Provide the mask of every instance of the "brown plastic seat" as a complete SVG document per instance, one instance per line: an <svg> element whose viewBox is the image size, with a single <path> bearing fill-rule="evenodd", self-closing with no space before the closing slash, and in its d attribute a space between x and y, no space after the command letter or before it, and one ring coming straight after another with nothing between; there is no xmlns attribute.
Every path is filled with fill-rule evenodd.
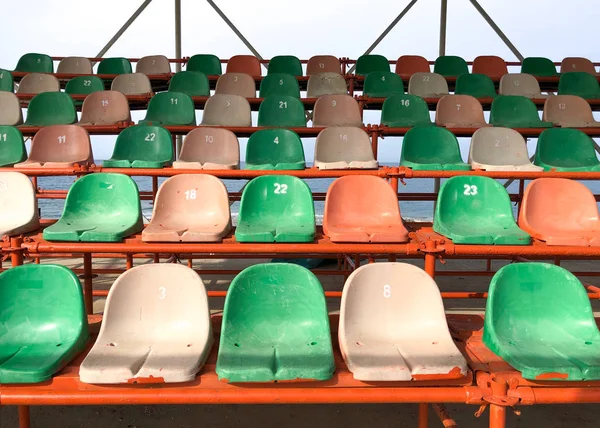
<svg viewBox="0 0 600 428"><path fill-rule="evenodd" d="M362 129L357 127L330 127L323 130L318 134L315 145L314 154L315 158L314 162L314 166L320 169L374 169L378 168L378 163L374 157L370 139L368 134Z"/></svg>
<svg viewBox="0 0 600 428"><path fill-rule="evenodd" d="M93 74L93 69L91 61L87 58L83 57L66 57L59 62L57 69L57 73L74 74Z"/></svg>
<svg viewBox="0 0 600 428"><path fill-rule="evenodd" d="M133 73L129 74L121 74L114 78L111 85L111 90L120 92L125 95L132 95L153 94L151 83L146 74L140 73Z"/></svg>
<svg viewBox="0 0 600 428"><path fill-rule="evenodd" d="M9 125L14 126L19 125L23 123L23 119L21 107L19 99L15 93L4 91L0 91L0 125Z"/></svg>
<svg viewBox="0 0 600 428"><path fill-rule="evenodd" d="M136 65L136 73L142 73L146 75L167 74L171 73L171 69L170 64L166 56L160 55L155 55L153 56L147 56L140 58Z"/></svg>
<svg viewBox="0 0 600 428"><path fill-rule="evenodd" d="M419 72L413 74L410 78L408 88L408 94L415 95L425 98L438 98L449 93L447 81L442 75L435 73L429 73Z"/></svg>
<svg viewBox="0 0 600 428"><path fill-rule="evenodd" d="M41 128L32 139L29 157L26 161L15 165L16 168L69 168L76 164L83 165L90 165L94 163L90 137L87 131L83 128L77 125L53 125Z"/></svg>
<svg viewBox="0 0 600 428"><path fill-rule="evenodd" d="M315 56L312 56L308 61L306 69L306 75L309 76L316 74L325 73L334 73L341 74L341 64L338 58L334 56L328 55L319 55Z"/></svg>
<svg viewBox="0 0 600 428"><path fill-rule="evenodd" d="M595 121L590 105L586 100L580 97L572 95L558 95L547 98L544 105L543 116L543 121L547 121L562 127L596 127L600 126L600 122Z"/></svg>
<svg viewBox="0 0 600 428"><path fill-rule="evenodd" d="M173 163L173 168L178 169L204 169L208 170L219 169L239 169L240 159L240 151L238 139L232 131L222 128L200 127L188 133L184 139L180 154L178 160Z"/></svg>
<svg viewBox="0 0 600 428"><path fill-rule="evenodd" d="M437 102L435 122L439 126L462 128L478 128L488 126L485 120L482 106L477 99L469 95L445 95Z"/></svg>
<svg viewBox="0 0 600 428"><path fill-rule="evenodd" d="M429 63L426 58L416 55L404 55L399 57L396 63L395 69L395 73L404 76L411 76L416 73L423 72L428 73L431 71Z"/></svg>
<svg viewBox="0 0 600 428"><path fill-rule="evenodd" d="M408 238L408 233L402 222L397 195L391 186L383 179L378 177L361 175L339 177L330 185L326 197L323 221L323 230L332 242L406 242Z"/></svg>
<svg viewBox="0 0 600 428"><path fill-rule="evenodd" d="M361 127L363 126L361 113L357 102L351 95L323 95L315 103L313 114L313 127L343 126L354 126Z"/></svg>
<svg viewBox="0 0 600 428"><path fill-rule="evenodd" d="M488 76L493 79L498 79L508 73L508 69L505 60L497 56L479 56L474 59L472 69L472 74L484 74Z"/></svg>
<svg viewBox="0 0 600 428"><path fill-rule="evenodd" d="M540 178L531 182L525 190L518 222L519 227L537 239L545 241L549 245L600 246L600 221L597 204L594 195L584 184L574 180L555 178Z"/></svg>
<svg viewBox="0 0 600 428"><path fill-rule="evenodd" d="M560 73L573 72L586 72L594 75L598 74L593 64L589 59L580 57L567 57L562 60L561 64Z"/></svg>
<svg viewBox="0 0 600 428"><path fill-rule="evenodd" d="M230 58L227 64L226 73L243 73L247 74L251 76L261 76L261 65L259 61L255 56L249 55L237 55Z"/></svg>
<svg viewBox="0 0 600 428"><path fill-rule="evenodd" d="M207 100L204 108L201 126L252 126L250 105L246 99L238 95L220 94L215 94Z"/></svg>
<svg viewBox="0 0 600 428"><path fill-rule="evenodd" d="M339 95L348 94L346 79L338 73L330 72L325 72L321 73L310 75L307 85L307 98L317 98L323 95Z"/></svg>
<svg viewBox="0 0 600 428"><path fill-rule="evenodd" d="M126 97L121 92L110 90L112 91L100 91L89 94L85 99L82 106L81 114L80 125L109 125L116 124L120 122L130 122L131 120L129 105Z"/></svg>
<svg viewBox="0 0 600 428"><path fill-rule="evenodd" d="M230 207L227 190L222 181L212 175L204 174L181 174L167 179L161 186L157 194L151 221L142 233L142 240L146 242L218 242L231 231L231 224Z"/></svg>
<svg viewBox="0 0 600 428"><path fill-rule="evenodd" d="M60 81L54 76L49 74L39 73L31 73L24 76L21 80L16 93L36 94L44 92L56 92L60 91Z"/></svg>
<svg viewBox="0 0 600 428"><path fill-rule="evenodd" d="M219 77L216 85L215 94L223 94L238 95L247 98L256 98L256 84L253 77L245 73L225 73Z"/></svg>
<svg viewBox="0 0 600 428"><path fill-rule="evenodd" d="M537 80L533 75L524 73L517 73L513 74L507 74L501 77L499 88L499 95L513 95L524 96L528 98L546 98L547 95L542 94Z"/></svg>

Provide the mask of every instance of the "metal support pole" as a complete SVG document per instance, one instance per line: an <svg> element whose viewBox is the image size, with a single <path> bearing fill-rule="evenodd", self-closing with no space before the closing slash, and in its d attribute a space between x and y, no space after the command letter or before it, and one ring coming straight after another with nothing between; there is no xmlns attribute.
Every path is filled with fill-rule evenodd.
<svg viewBox="0 0 600 428"><path fill-rule="evenodd" d="M427 403L419 403L418 424L418 428L427 428L428 426L428 411L429 411Z"/></svg>
<svg viewBox="0 0 600 428"><path fill-rule="evenodd" d="M83 253L84 277L84 300L87 314L93 314L93 289L92 254L90 253Z"/></svg>
<svg viewBox="0 0 600 428"><path fill-rule="evenodd" d="M19 405L18 408L19 428L30 428L30 409L28 405Z"/></svg>
<svg viewBox="0 0 600 428"><path fill-rule="evenodd" d="M176 59L182 59L181 38L181 0L175 0L175 49ZM175 159L179 159L179 155L181 151L182 145L182 136L176 136ZM177 62L175 67L177 72L181 72L181 63Z"/></svg>
<svg viewBox="0 0 600 428"><path fill-rule="evenodd" d="M447 0L441 0L441 4L440 27L439 50L439 56L446 56L446 39L447 17Z"/></svg>

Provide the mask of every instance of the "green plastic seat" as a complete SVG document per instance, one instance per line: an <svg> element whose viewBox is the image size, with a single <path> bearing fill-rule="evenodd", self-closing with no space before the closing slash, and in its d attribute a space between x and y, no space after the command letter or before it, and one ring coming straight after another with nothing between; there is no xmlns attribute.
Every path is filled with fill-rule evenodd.
<svg viewBox="0 0 600 428"><path fill-rule="evenodd" d="M534 164L543 167L545 171L556 170L556 171L587 172L591 172L600 171L600 163L597 157L592 139L580 130L567 128L554 128L543 131L540 135L537 143Z"/></svg>
<svg viewBox="0 0 600 428"><path fill-rule="evenodd" d="M327 309L323 289L318 279L307 269L294 264L282 263L257 264L245 269L232 281L225 302L216 370L219 379L231 382L261 382L295 380L327 380L331 377L335 369Z"/></svg>
<svg viewBox="0 0 600 428"><path fill-rule="evenodd" d="M100 91L104 91L105 88L103 80L96 76L90 76L80 76L70 79L67 83L65 87L65 93L72 95L88 95L94 92ZM83 100L76 100L74 105L83 105Z"/></svg>
<svg viewBox="0 0 600 428"><path fill-rule="evenodd" d="M482 342L491 350L520 372L524 379L564 381L600 380L600 336L586 290L575 276L561 267L544 263L516 263L502 267L491 280L486 308Z"/></svg>
<svg viewBox="0 0 600 428"><path fill-rule="evenodd" d="M449 179L442 184L437 200L435 211L433 226L434 231L451 239L456 244L513 245L528 245L531 239L529 235L518 227L514 219L509 196L505 188L492 178L477 176L457 176Z"/></svg>
<svg viewBox="0 0 600 428"><path fill-rule="evenodd" d="M131 64L129 60L125 58L119 57L113 58L106 58L101 61L98 66L97 74L129 74L133 73Z"/></svg>
<svg viewBox="0 0 600 428"><path fill-rule="evenodd" d="M522 62L521 69L521 73L531 74L532 75L542 77L549 77L558 76L556 68L554 64L550 59L543 57L527 57Z"/></svg>
<svg viewBox="0 0 600 428"><path fill-rule="evenodd" d="M363 94L372 97L377 97L386 98L395 94L404 94L404 86L401 77L396 73L381 71L376 71L368 74L365 78L363 89Z"/></svg>
<svg viewBox="0 0 600 428"><path fill-rule="evenodd" d="M372 72L377 71L390 71L390 65L388 59L381 55L363 55L358 58L356 63L356 67L355 74L365 76Z"/></svg>
<svg viewBox="0 0 600 428"><path fill-rule="evenodd" d="M173 75L169 83L168 91L178 92L186 94L191 97L198 96L210 96L210 88L208 79L204 73L195 71L182 71Z"/></svg>
<svg viewBox="0 0 600 428"><path fill-rule="evenodd" d="M113 153L110 159L103 162L103 167L112 168L161 168L172 164L174 157L172 138L171 133L163 127L148 125L137 125L123 129L117 138Z"/></svg>
<svg viewBox="0 0 600 428"><path fill-rule="evenodd" d="M278 95L265 98L260 105L258 115L258 126L289 127L306 127L306 117L303 103L296 97Z"/></svg>
<svg viewBox="0 0 600 428"><path fill-rule="evenodd" d="M89 338L88 325L80 282L76 275L66 267L49 264L30 264L11 268L0 274L0 346L0 384L13 384L40 383L48 380L83 350Z"/></svg>
<svg viewBox="0 0 600 428"><path fill-rule="evenodd" d="M315 227L314 206L311 192L307 184L299 178L283 175L271 175L267 176L260 176L252 180L245 186L242 194L237 226L235 237L238 242L310 242L314 241Z"/></svg>
<svg viewBox="0 0 600 428"><path fill-rule="evenodd" d="M398 94L387 97L382 106L381 124L391 127L410 127L428 125L433 125L430 115L427 103L420 96L405 94Z"/></svg>
<svg viewBox="0 0 600 428"><path fill-rule="evenodd" d="M217 56L210 54L196 54L191 57L188 61L186 67L186 71L194 71L203 73L208 76L209 75L222 75L222 69L220 60Z"/></svg>
<svg viewBox="0 0 600 428"><path fill-rule="evenodd" d="M468 66L466 62L462 57L456 56L441 56L436 59L434 66L434 73L436 73L446 77L456 77L465 74L469 74Z"/></svg>
<svg viewBox="0 0 600 428"><path fill-rule="evenodd" d="M445 128L434 126L419 126L411 129L407 132L403 139L400 165L408 167L417 170L470 170L470 166L462 161L458 141L452 132Z"/></svg>
<svg viewBox="0 0 600 428"><path fill-rule="evenodd" d="M297 79L292 74L278 73L269 73L269 74L263 78L260 85L259 96L262 98L273 96L288 96L298 98L300 98L300 91Z"/></svg>
<svg viewBox="0 0 600 428"><path fill-rule="evenodd" d="M14 71L22 72L33 73L53 73L53 62L50 56L45 54L33 53L28 53L22 56L21 56Z"/></svg>
<svg viewBox="0 0 600 428"><path fill-rule="evenodd" d="M459 94L470 95L476 98L483 98L490 97L495 98L497 95L494 83L490 77L484 74L470 74L462 74L457 77L455 87L455 94Z"/></svg>
<svg viewBox="0 0 600 428"><path fill-rule="evenodd" d="M2 125L0 128L0 167L7 167L25 161L27 158L27 154L22 133L17 128L12 126Z"/></svg>
<svg viewBox="0 0 600 428"><path fill-rule="evenodd" d="M558 95L573 95L588 99L593 99L600 98L600 84L599 84L596 76L586 72L567 72L560 76L558 87Z"/></svg>
<svg viewBox="0 0 600 428"><path fill-rule="evenodd" d="M14 80L11 72L7 70L3 69L0 69L0 91L14 92Z"/></svg>
<svg viewBox="0 0 600 428"><path fill-rule="evenodd" d="M150 100L145 119L139 122L139 124L161 124L166 126L175 125L196 125L195 109L193 101L186 93L167 91L156 94Z"/></svg>
<svg viewBox="0 0 600 428"><path fill-rule="evenodd" d="M58 222L45 229L42 237L48 241L117 242L130 235L140 232L143 227L138 187L134 181L126 175L110 173L95 173L84 176L76 181L69 190L62 215Z"/></svg>
<svg viewBox="0 0 600 428"><path fill-rule="evenodd" d="M293 76L302 76L303 74L302 66L300 60L294 56L281 55L273 57L269 62L268 67L268 74L277 74L282 73L289 74Z"/></svg>
<svg viewBox="0 0 600 428"><path fill-rule="evenodd" d="M36 95L32 98L28 106L27 115L25 125L34 126L44 126L75 123L77 119L75 104L70 95L64 92L45 92Z"/></svg>
<svg viewBox="0 0 600 428"><path fill-rule="evenodd" d="M512 128L539 128L552 127L553 123L542 121L539 116L537 108L531 99L523 96L499 95L492 102L489 122L491 125Z"/></svg>
<svg viewBox="0 0 600 428"><path fill-rule="evenodd" d="M305 157L302 142L298 134L290 130L284 129L264 129L256 132L251 135L247 143L246 150L246 169L257 170L301 170L305 169Z"/></svg>

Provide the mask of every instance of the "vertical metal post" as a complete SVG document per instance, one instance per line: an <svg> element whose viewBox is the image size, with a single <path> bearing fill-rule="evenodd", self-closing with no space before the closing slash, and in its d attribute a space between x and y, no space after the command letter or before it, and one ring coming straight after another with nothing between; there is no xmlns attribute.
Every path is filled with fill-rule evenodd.
<svg viewBox="0 0 600 428"><path fill-rule="evenodd" d="M181 0L175 0L175 6L174 10L175 14L175 49L176 59L182 59L181 38ZM176 137L175 156L178 160L182 145L182 136L178 135ZM181 63L177 62L175 67L177 72L181 72Z"/></svg>
<svg viewBox="0 0 600 428"><path fill-rule="evenodd" d="M28 405L19 405L18 408L19 428L30 428L30 409Z"/></svg>
<svg viewBox="0 0 600 428"><path fill-rule="evenodd" d="M83 253L84 277L84 300L87 314L93 314L93 290L92 263L92 253Z"/></svg>
<svg viewBox="0 0 600 428"><path fill-rule="evenodd" d="M442 56L446 55L446 38L447 16L447 0L441 0L440 28L439 47L439 56Z"/></svg>
<svg viewBox="0 0 600 428"><path fill-rule="evenodd" d="M419 428L427 428L428 426L428 404L426 403L419 403L418 427Z"/></svg>

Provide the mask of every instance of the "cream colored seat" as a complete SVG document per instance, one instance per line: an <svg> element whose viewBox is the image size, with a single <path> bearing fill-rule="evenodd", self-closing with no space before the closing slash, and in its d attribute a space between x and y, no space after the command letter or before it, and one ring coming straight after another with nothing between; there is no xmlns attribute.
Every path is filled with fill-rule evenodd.
<svg viewBox="0 0 600 428"><path fill-rule="evenodd" d="M245 98L256 98L256 84L253 77L244 73L226 73L218 78L215 90L215 94L221 94L238 95Z"/></svg>
<svg viewBox="0 0 600 428"><path fill-rule="evenodd" d="M20 82L16 92L24 94L36 94L44 92L56 92L60 91L60 81L54 76L49 74L39 73L30 73L23 77Z"/></svg>
<svg viewBox="0 0 600 428"><path fill-rule="evenodd" d="M252 126L250 105L246 99L238 95L222 94L215 94L207 100L204 108L201 126Z"/></svg>
<svg viewBox="0 0 600 428"><path fill-rule="evenodd" d="M435 73L416 72L410 78L408 88L408 94L417 95L423 98L438 98L448 94L449 93L447 81L442 75Z"/></svg>
<svg viewBox="0 0 600 428"><path fill-rule="evenodd" d="M499 87L499 95L516 95L523 96L534 99L537 98L547 98L547 95L542 94L537 79L532 75L524 73L518 73L514 74L506 74L501 77Z"/></svg>
<svg viewBox="0 0 600 428"><path fill-rule="evenodd" d="M374 158L370 139L367 133L359 127L330 127L321 131L317 137L315 145L315 155L314 166L320 169L374 169L378 168L378 162Z"/></svg>
<svg viewBox="0 0 600 428"><path fill-rule="evenodd" d="M472 136L469 154L469 163L473 169L480 169L490 171L543 171L542 167L533 165L529 159L526 142L522 135L513 129L500 127L479 128Z"/></svg>
<svg viewBox="0 0 600 428"><path fill-rule="evenodd" d="M325 72L321 73L310 75L307 85L307 98L317 98L323 95L340 95L348 93L346 81L343 76L338 73L330 72Z"/></svg>
<svg viewBox="0 0 600 428"><path fill-rule="evenodd" d="M88 58L82 57L66 57L61 60L58 65L57 73L72 74L93 74L93 68L91 62Z"/></svg>
<svg viewBox="0 0 600 428"><path fill-rule="evenodd" d="M362 127L362 118L358 103L351 95L322 95L315 103L313 114L313 127L343 126L355 126Z"/></svg>
<svg viewBox="0 0 600 428"><path fill-rule="evenodd" d="M0 91L0 125L9 125L14 126L19 125L23 123L23 119L21 107L19 99L15 93L4 91Z"/></svg>
<svg viewBox="0 0 600 428"><path fill-rule="evenodd" d="M0 172L0 238L4 235L16 235L36 230L39 226L38 207L36 195L36 191L30 179L23 174L15 172Z"/></svg>
<svg viewBox="0 0 600 428"><path fill-rule="evenodd" d="M142 73L146 75L166 74L171 73L171 69L170 64L166 56L162 55L154 55L152 56L147 56L140 58L136 65L136 73Z"/></svg>
<svg viewBox="0 0 600 428"><path fill-rule="evenodd" d="M575 127L579 128L588 127L599 127L600 123L595 120L589 103L583 98L573 95L558 95L546 99L543 111L543 120L551 122L555 125L563 127Z"/></svg>
<svg viewBox="0 0 600 428"><path fill-rule="evenodd" d="M130 110L127 98L121 92L110 90L112 91L99 91L89 94L85 99L82 106L81 114L80 125L109 125L116 124L120 122L131 122Z"/></svg>
<svg viewBox="0 0 600 428"><path fill-rule="evenodd" d="M146 74L140 73L130 73L128 74L123 74L116 76L112 82L111 87L111 91L117 91L125 95L134 95L153 94L151 83Z"/></svg>
<svg viewBox="0 0 600 428"><path fill-rule="evenodd" d="M240 161L240 151L238 139L232 131L221 128L200 127L189 132L184 139L179 159L173 163L173 168L178 169L204 169L208 170L221 169L239 169Z"/></svg>

